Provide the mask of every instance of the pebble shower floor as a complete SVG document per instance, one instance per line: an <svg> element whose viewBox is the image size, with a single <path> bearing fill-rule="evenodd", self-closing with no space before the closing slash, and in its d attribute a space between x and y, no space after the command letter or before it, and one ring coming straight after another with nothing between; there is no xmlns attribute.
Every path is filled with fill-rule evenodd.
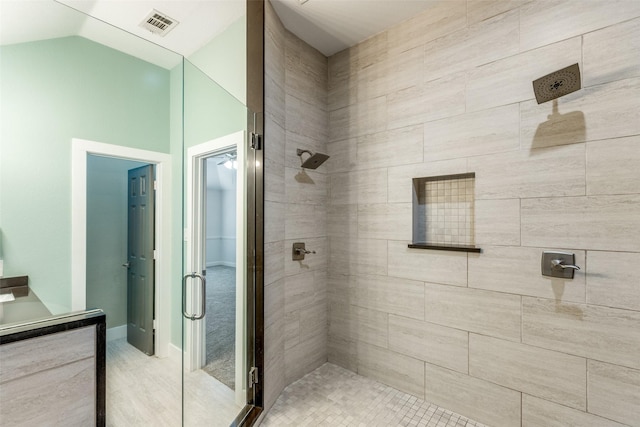
<svg viewBox="0 0 640 427"><path fill-rule="evenodd" d="M341 426L366 427L412 426L423 427L487 427L482 424L440 407L332 364L327 363L304 377L288 386L282 393L262 423L262 427L307 426L326 426L337 427Z"/></svg>

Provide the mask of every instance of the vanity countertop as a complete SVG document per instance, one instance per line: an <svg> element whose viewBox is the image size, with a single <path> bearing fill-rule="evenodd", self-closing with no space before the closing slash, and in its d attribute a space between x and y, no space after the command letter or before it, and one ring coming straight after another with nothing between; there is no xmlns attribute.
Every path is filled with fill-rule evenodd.
<svg viewBox="0 0 640 427"><path fill-rule="evenodd" d="M23 323L45 318L50 317L52 314L46 307L33 291L29 288L27 296L16 296L14 300L0 303L0 328L16 324Z"/></svg>

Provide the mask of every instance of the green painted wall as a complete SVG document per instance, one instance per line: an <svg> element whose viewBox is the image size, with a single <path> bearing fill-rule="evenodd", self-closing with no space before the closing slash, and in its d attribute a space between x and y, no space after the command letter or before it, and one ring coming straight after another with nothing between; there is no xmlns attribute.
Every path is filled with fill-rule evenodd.
<svg viewBox="0 0 640 427"><path fill-rule="evenodd" d="M193 64L242 103L246 105L246 17L244 16L234 22L226 29L198 51L187 58Z"/></svg>
<svg viewBox="0 0 640 427"><path fill-rule="evenodd" d="M169 121L170 114L169 71L79 37L64 38L0 47L0 106L2 114L2 129L0 137L0 206L0 226L2 230L5 277L28 274L31 286L53 312L69 311L71 302L70 279L71 251L71 196L70 192L71 168L71 138L79 138L161 152L170 152Z"/></svg>

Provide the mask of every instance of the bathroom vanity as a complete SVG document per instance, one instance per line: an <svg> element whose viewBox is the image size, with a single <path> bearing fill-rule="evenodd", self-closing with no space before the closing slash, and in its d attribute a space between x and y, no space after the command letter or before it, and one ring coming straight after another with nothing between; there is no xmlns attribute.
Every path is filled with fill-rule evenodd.
<svg viewBox="0 0 640 427"><path fill-rule="evenodd" d="M29 295L18 297L14 301L1 303L4 321L0 325L0 419L3 425L20 426L49 425L105 425L105 347L106 331L105 314L100 310L91 310L54 316L48 313L35 294L29 291Z"/></svg>

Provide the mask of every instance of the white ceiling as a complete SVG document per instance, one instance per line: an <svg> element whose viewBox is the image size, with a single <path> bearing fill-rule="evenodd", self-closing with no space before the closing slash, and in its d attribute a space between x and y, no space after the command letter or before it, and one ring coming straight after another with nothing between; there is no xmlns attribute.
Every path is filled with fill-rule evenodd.
<svg viewBox="0 0 640 427"><path fill-rule="evenodd" d="M225 167L224 164L228 159L228 157L223 155L212 157L206 159L207 165L206 171L207 181L207 189L211 190L230 191L236 189L236 170Z"/></svg>
<svg viewBox="0 0 640 427"><path fill-rule="evenodd" d="M306 42L320 51L326 56L330 56L346 48L353 46L366 39L385 30L394 25L412 17L437 2L442 1L428 0L309 0L303 4L298 0L271 0L274 8L286 28Z"/></svg>
<svg viewBox="0 0 640 427"><path fill-rule="evenodd" d="M245 0L57 0L105 22L90 19L52 0L0 0L0 44L7 44L73 35L80 35L167 68L173 67L179 60L179 56L170 54L163 49L153 47L131 35L133 34L172 51L188 57L207 43L245 13ZM309 0L302 5L299 0L272 0L274 8L287 28L327 56L354 45L418 13L433 4L435 0ZM139 24L153 8L180 22L166 37L161 37L141 28ZM131 34L120 34L104 22L122 29Z"/></svg>
<svg viewBox="0 0 640 427"><path fill-rule="evenodd" d="M179 62L181 55L188 57L205 45L235 21L245 14L245 0L57 0L0 0L0 41L2 45L75 35L79 35L166 68L171 68ZM138 26L153 8L177 20L179 24L164 38ZM97 19L88 18L85 14L89 15ZM125 32L113 28L125 29Z"/></svg>

